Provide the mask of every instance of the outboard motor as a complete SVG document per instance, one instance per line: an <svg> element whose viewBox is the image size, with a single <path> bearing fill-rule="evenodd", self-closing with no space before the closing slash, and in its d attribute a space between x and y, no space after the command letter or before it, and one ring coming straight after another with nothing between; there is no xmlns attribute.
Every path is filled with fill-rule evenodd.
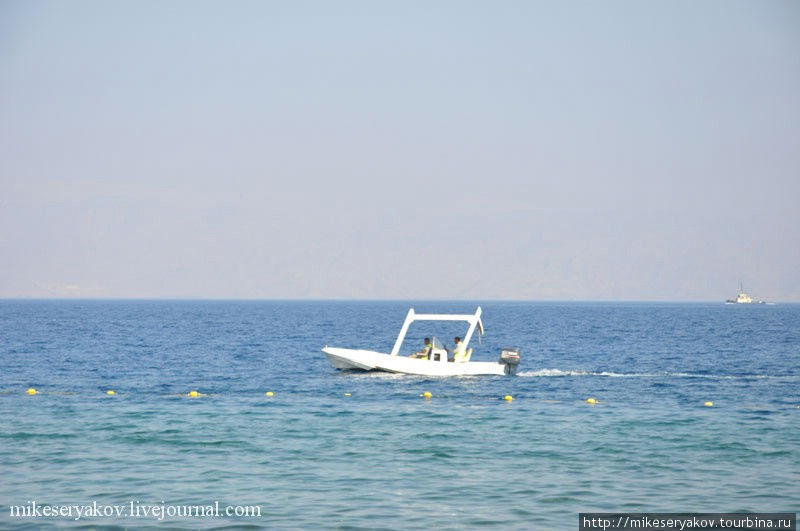
<svg viewBox="0 0 800 531"><path fill-rule="evenodd" d="M520 348L511 347L507 347L502 349L499 362L504 364L504 371L506 375L515 375L520 361Z"/></svg>

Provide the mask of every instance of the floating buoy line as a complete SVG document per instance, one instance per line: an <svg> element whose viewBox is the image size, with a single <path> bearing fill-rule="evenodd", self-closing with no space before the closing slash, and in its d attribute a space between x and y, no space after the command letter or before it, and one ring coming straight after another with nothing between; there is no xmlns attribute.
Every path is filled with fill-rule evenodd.
<svg viewBox="0 0 800 531"><path fill-rule="evenodd" d="M189 390L188 392L182 393L172 393L161 396L196 398L203 398L217 396L219 395L208 393L203 393L197 390ZM73 392L44 392L32 387L25 389L24 393L30 396L43 395L73 396L77 394ZM496 399L510 403L516 400L511 394L495 397L485 397L489 399ZM583 403L593 406L599 405L603 402L594 397L590 397L583 400ZM126 393L118 393L116 390L108 389L102 392L105 396L125 396ZM428 391L424 391L418 395L428 401L432 400L434 396L432 392ZM713 401L707 400L702 403L702 407L710 408L717 406ZM272 398L276 398L276 391L268 390L262 396ZM537 399L537 401L551 403L563 403L563 400L545 400ZM353 392L345 392L341 395L348 398L353 396ZM17 394L13 391L0 391L0 394ZM792 405L791 408L800 409L800 405Z"/></svg>

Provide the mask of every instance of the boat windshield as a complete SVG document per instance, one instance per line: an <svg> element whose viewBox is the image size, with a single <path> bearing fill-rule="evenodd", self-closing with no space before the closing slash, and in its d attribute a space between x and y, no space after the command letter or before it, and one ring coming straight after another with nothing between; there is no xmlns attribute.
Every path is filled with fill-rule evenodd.
<svg viewBox="0 0 800 531"><path fill-rule="evenodd" d="M443 344L439 341L437 337L434 336L432 340L432 345L434 349L446 350Z"/></svg>

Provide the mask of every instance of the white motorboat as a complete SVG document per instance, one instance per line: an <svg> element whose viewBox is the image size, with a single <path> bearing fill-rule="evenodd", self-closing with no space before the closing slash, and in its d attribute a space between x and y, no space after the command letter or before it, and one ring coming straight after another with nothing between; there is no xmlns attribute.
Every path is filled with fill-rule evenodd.
<svg viewBox="0 0 800 531"><path fill-rule="evenodd" d="M482 310L479 306L474 314L417 314L412 307L409 311L391 353L384 353L368 350L331 347L327 346L322 349L330 362L336 369L375 371L430 376L514 375L519 363L519 348L504 348L498 361L471 361L472 349L468 346L476 329L482 334L483 326L480 318ZM418 358L398 355L409 327L414 321L464 321L470 324L462 343L464 352L463 361L448 361L448 352L435 338L426 357Z"/></svg>

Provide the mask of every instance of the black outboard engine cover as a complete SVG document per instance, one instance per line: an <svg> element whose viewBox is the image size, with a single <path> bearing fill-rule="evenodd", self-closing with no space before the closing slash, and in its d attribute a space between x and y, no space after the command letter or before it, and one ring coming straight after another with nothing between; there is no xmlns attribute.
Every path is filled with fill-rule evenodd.
<svg viewBox="0 0 800 531"><path fill-rule="evenodd" d="M502 349L499 362L505 364L504 371L506 375L515 375L520 361L520 348L512 347L507 347Z"/></svg>

